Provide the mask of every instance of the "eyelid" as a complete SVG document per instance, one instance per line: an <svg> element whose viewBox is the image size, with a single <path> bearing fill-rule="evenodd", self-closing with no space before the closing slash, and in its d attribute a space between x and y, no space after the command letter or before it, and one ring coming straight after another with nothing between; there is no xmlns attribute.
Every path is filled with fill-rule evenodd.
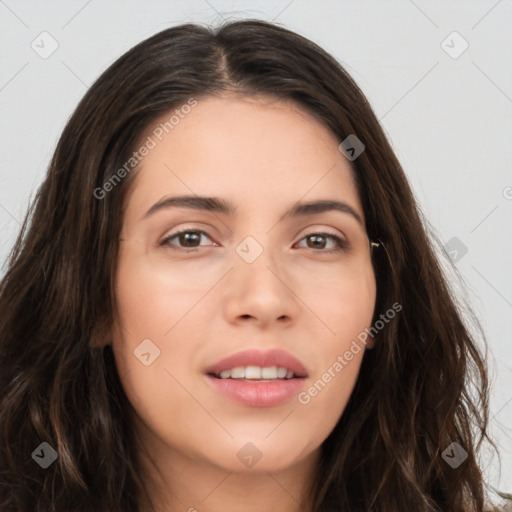
<svg viewBox="0 0 512 512"><path fill-rule="evenodd" d="M312 224L298 231L294 238L298 238L298 243L302 241L306 236L319 235L330 237L339 240L339 250L349 250L352 244L349 240L349 238L344 232L337 228L323 224ZM318 250L318 252L328 253L330 250ZM316 249L310 249L314 251Z"/></svg>
<svg viewBox="0 0 512 512"><path fill-rule="evenodd" d="M329 226L318 224L313 224L301 229L295 234L294 238L300 237L300 240L306 236L314 234L322 234L340 238L348 243L347 236L340 229Z"/></svg>

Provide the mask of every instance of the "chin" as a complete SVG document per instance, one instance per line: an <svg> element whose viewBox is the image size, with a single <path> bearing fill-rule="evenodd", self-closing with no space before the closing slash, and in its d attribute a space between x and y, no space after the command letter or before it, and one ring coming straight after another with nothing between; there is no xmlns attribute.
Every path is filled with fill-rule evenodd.
<svg viewBox="0 0 512 512"><path fill-rule="evenodd" d="M212 454L212 462L230 472L273 473L284 471L304 462L315 455L316 446L312 446L308 443L292 442L288 436L287 441L279 438L265 440L264 436L258 437L246 436L242 439L230 440L230 446L222 448L220 452Z"/></svg>

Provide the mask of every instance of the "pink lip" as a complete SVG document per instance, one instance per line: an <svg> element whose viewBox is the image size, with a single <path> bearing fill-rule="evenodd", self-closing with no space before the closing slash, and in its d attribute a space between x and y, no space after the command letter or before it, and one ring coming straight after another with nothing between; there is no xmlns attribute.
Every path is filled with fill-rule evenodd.
<svg viewBox="0 0 512 512"><path fill-rule="evenodd" d="M276 406L287 401L299 392L307 376L307 372L303 364L298 359L284 351L275 349L266 351L256 350L247 350L232 355L207 368L205 377L209 385L228 398L241 404L253 407L267 407ZM227 379L221 379L214 376L214 374L218 375L221 371L239 366L252 366L250 365L264 367L275 366L288 368L295 374L296 378L278 380L273 382L268 381Z"/></svg>
<svg viewBox="0 0 512 512"><path fill-rule="evenodd" d="M279 405L289 400L299 393L304 384L305 378L296 378L274 381L276 382L262 381L254 381L230 379L221 379L206 374L207 382L216 390L228 398L236 402L252 407L269 407Z"/></svg>
<svg viewBox="0 0 512 512"><path fill-rule="evenodd" d="M296 358L290 354L282 350L276 349L262 351L260 350L252 349L236 353L222 360L207 368L205 373L210 374L218 374L222 371L236 367L254 366L267 367L273 366L284 367L292 371L298 377L307 377L307 372L303 364Z"/></svg>

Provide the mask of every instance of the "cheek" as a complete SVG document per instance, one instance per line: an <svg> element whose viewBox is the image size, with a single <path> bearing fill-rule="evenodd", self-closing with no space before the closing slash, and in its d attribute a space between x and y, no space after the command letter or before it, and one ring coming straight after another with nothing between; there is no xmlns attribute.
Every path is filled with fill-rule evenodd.
<svg viewBox="0 0 512 512"><path fill-rule="evenodd" d="M165 424L167 413L171 422L172 412L191 405L190 397L178 383L187 382L187 371L192 367L196 348L196 340L187 338L187 343L181 343L188 329L198 329L197 322L191 326L189 311L196 305L207 290L204 279L185 278L182 272L169 272L168 268L156 266L142 256L120 257L116 279L115 292L119 321L114 327L113 348L116 364L125 393L139 415L149 423L151 418L157 414ZM169 406L165 412L159 407L163 402ZM181 333L180 339L175 338Z"/></svg>
<svg viewBox="0 0 512 512"><path fill-rule="evenodd" d="M173 365L183 368L189 368L192 351L190 345L172 344L173 327L186 312L183 296L179 293L166 293L167 286L178 286L175 282L169 283L155 277L154 273L141 269L129 273L130 265L120 266L119 279L116 288L116 298L120 322L116 327L112 346L117 368L124 392L142 423L151 432L155 421L162 425L172 425L178 411L190 406L190 398L178 383L183 380L174 370ZM183 291L184 296L191 292ZM188 425L189 430L194 425Z"/></svg>
<svg viewBox="0 0 512 512"><path fill-rule="evenodd" d="M342 324L338 323L336 331L344 334L340 342L346 341L345 334L350 334L351 337L357 336L359 332L368 327L372 320L375 308L376 292L376 284L373 272L363 275L359 280L347 283L337 292L331 303L337 305L330 307L334 309L333 314L338 310L338 314Z"/></svg>
<svg viewBox="0 0 512 512"><path fill-rule="evenodd" d="M333 428L341 415L349 399L356 382L366 347L365 342L365 329L370 327L374 312L376 293L376 282L372 271L351 282L347 282L319 297L319 311L323 311L326 324L332 332L325 338L325 342L317 346L318 364L310 384L298 398L299 403L306 407L313 416L321 415L325 423L324 427L326 432Z"/></svg>
<svg viewBox="0 0 512 512"><path fill-rule="evenodd" d="M120 258L115 288L116 300L120 316L120 320L125 332L132 338L146 338L166 340L169 333L177 324L198 301L211 284L205 277L192 272L186 273L186 280L184 272L175 269L171 273L172 262L164 261L157 261L145 255Z"/></svg>
<svg viewBox="0 0 512 512"><path fill-rule="evenodd" d="M330 331L331 340L336 348L340 350L363 330L370 326L374 312L376 296L376 283L373 270L371 269L354 279L331 283L312 293L308 294L306 299L322 322L324 327Z"/></svg>

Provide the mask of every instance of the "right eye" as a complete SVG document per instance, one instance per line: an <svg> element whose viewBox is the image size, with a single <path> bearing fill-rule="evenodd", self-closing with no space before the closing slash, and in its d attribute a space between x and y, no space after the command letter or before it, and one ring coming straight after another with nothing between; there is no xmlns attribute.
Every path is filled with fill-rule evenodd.
<svg viewBox="0 0 512 512"><path fill-rule="evenodd" d="M198 250L201 245L197 245L198 242L200 244L203 235L210 240L212 239L204 231L198 230L186 229L172 234L163 239L160 243L161 246L174 250L189 252L194 252ZM176 239L179 244L185 244L180 247L170 241ZM217 245L214 241L215 246Z"/></svg>

